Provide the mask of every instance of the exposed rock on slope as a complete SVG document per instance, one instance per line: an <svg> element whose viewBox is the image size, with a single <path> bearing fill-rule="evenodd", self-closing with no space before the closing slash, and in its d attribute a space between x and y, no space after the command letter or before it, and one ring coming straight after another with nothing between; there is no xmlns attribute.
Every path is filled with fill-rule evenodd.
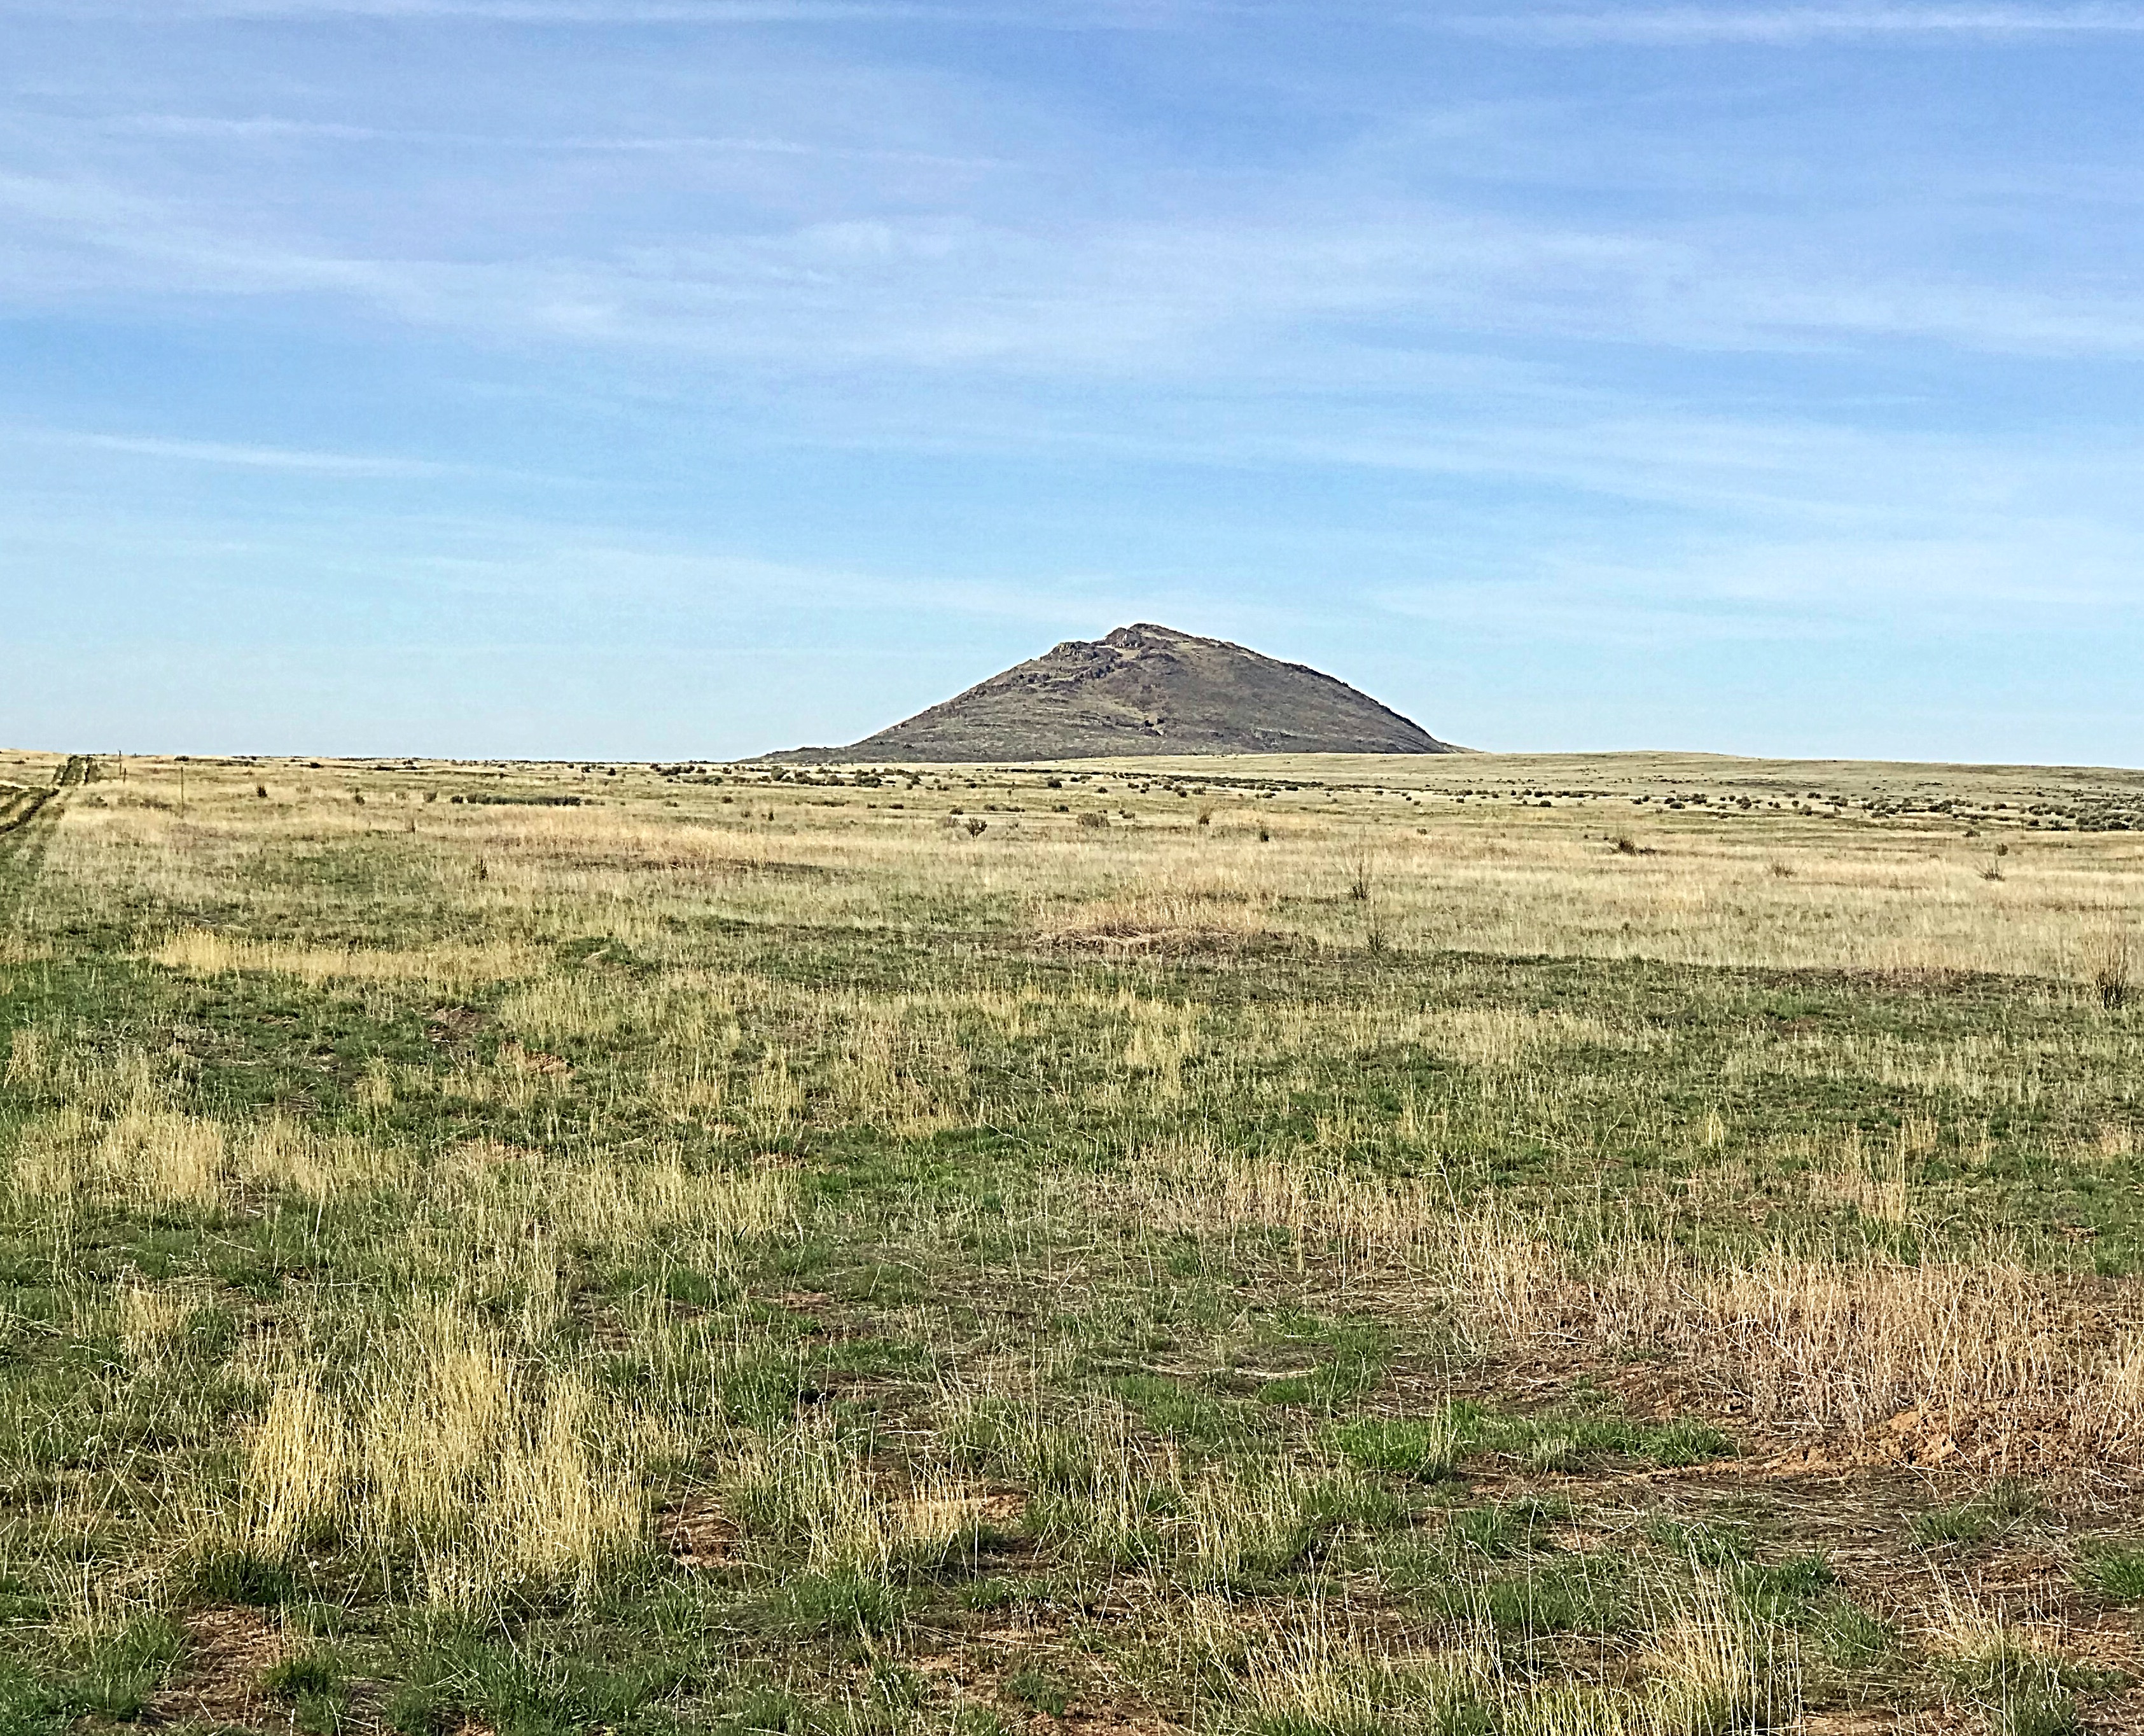
<svg viewBox="0 0 2144 1736"><path fill-rule="evenodd" d="M775 757L912 761L996 761L1158 755L1326 752L1421 754L1461 751L1347 684L1300 664L1282 662L1228 642L1144 622L1119 628L1097 642L1069 642L846 748L802 750Z"/></svg>

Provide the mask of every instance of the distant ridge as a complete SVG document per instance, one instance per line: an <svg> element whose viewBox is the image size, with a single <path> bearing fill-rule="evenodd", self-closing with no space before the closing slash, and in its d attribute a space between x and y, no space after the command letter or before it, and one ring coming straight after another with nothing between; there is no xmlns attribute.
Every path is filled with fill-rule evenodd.
<svg viewBox="0 0 2144 1736"><path fill-rule="evenodd" d="M802 748L767 757L787 761L998 761L1170 755L1307 753L1435 754L1462 751L1340 680L1300 664L1280 662L1237 645L1148 622L1117 628L1099 641L1070 641L846 748Z"/></svg>

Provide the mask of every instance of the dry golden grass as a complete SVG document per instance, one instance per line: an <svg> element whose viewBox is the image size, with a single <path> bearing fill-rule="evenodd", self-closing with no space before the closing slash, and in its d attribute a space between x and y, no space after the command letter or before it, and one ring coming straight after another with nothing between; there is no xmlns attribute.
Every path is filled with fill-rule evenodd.
<svg viewBox="0 0 2144 1736"><path fill-rule="evenodd" d="M300 947L232 939L201 930L186 930L171 937L151 955L159 965L205 977L235 971L273 972L291 975L315 986L338 980L424 983L450 992L529 975L533 963L527 951L499 942L483 948L449 944L411 951L348 948Z"/></svg>
<svg viewBox="0 0 2144 1736"><path fill-rule="evenodd" d="M602 806L564 808L454 806L420 796L463 775L442 766L390 780L350 771L301 771L191 766L187 815L176 812L176 766L137 760L123 793L73 792L54 865L77 884L145 893L183 908L218 887L265 817L315 851L402 836L429 885L494 936L411 948L295 947L230 936L156 935L186 968L285 970L318 979L409 975L443 987L519 975L514 950L572 908L576 925L662 947L663 913L688 909L732 920L900 929L920 900L1017 898L1039 945L1134 953L1295 945L1464 950L1489 955L1654 958L1700 964L1902 970L1985 970L2085 982L2132 955L2144 921L2144 849L2132 835L2028 828L2027 806L2098 789L2128 800L2132 774L1723 761L1697 756L1614 756L1590 760L1477 757L1346 765L1252 761L1094 768L1062 792L1085 807L1098 781L1139 813L1097 833L1045 808L1040 776L979 767L930 771L929 783L828 796L733 775L740 802L686 804L672 786L516 767L518 781L586 791ZM1816 786L1858 799L1893 801L1916 789L2012 806L2003 814L1797 814L1792 796ZM1220 789L1198 801L1158 802L1154 779L1223 776L1263 786L1313 774L1338 778L1338 789ZM1013 798L977 839L945 831L946 809L990 793ZM1757 806L1666 809L1665 797L1708 780L1715 790L1757 791ZM1545 809L1516 805L1509 792L1543 786L1594 792ZM296 886L259 900L264 914L319 908L320 898ZM263 816L248 781L265 773L275 796ZM1364 861L1373 863L1362 899L1352 896ZM1505 800L1461 799L1456 791L1492 790ZM2002 880L1983 877L1999 843Z"/></svg>
<svg viewBox="0 0 2144 1736"><path fill-rule="evenodd" d="M299 1369L276 1385L248 1444L242 1540L260 1550L285 1555L325 1531L385 1551L414 1551L427 1596L446 1605L483 1606L519 1585L592 1586L602 1567L644 1543L643 1438L574 1372L538 1376L509 1342L452 1304L420 1304L337 1393L324 1390L313 1371Z"/></svg>
<svg viewBox="0 0 2144 1736"><path fill-rule="evenodd" d="M2144 917L2144 845L2072 826L2144 794L2130 774L1475 756L1442 761L931 768L866 778L549 766L190 762L146 761L61 796L4 885L6 1213L22 1271L52 1277L7 1342L80 1376L80 1439L22 1398L13 1469L27 1580L58 1615L35 1644L118 1646L122 1610L180 1610L226 1556L275 1565L306 1596L365 1604L353 1649L379 1681L463 1679L394 1654L427 1606L537 1654L568 1630L653 1647L683 1610L813 1711L784 1729L881 1729L886 1682L908 1682L918 1729L955 1729L970 1692L1015 1721L1004 1634L1098 1697L1092 1725L1437 1733L1479 1713L1508 1736L1786 1728L1835 1665L1804 1671L1818 1605L1769 1614L1737 1555L1649 1540L1647 1500L1769 1500L1730 1465L1587 1471L1582 1434L1622 1399L1729 1429L1762 1456L2136 1480L2144 1471L2144 1321L2123 1205L2143 1122L2144 1044L2127 988ZM2046 1639L2001 1602L1913 1593L1874 1693ZM409 1715L439 1729L625 1727L628 1713L487 1703L469 1694ZM651 1516L684 1490L722 1545L666 1561ZM1457 1392L1539 1421L1531 1447L1483 1447ZM1348 1444L1363 1421L1412 1430L1391 1461ZM1602 1599L1531 1627L1561 1585ZM577 1680L549 1652L526 1679Z"/></svg>
<svg viewBox="0 0 2144 1736"><path fill-rule="evenodd" d="M1114 1210L1160 1229L1228 1243L1276 1231L1362 1272L1399 1272L1422 1283L1486 1344L1551 1348L1591 1360L1670 1350L1755 1419L1794 1427L1866 1429L1908 1411L1951 1422L1988 1457L2137 1453L2144 1434L2144 1317L2135 1294L2096 1300L1996 1252L1975 1261L1906 1263L1874 1255L1843 1261L1778 1248L1753 1261L1745 1252L1710 1261L1614 1225L1465 1207L1435 1183L1372 1183L1329 1161L1248 1159L1194 1143L1149 1152L1100 1187ZM1859 1193L1881 1218L1903 1215L1903 1183L1869 1178Z"/></svg>
<svg viewBox="0 0 2144 1736"><path fill-rule="evenodd" d="M801 1538L806 1566L818 1573L886 1575L904 1567L937 1567L975 1525L985 1505L984 1495L945 1471L923 1469L897 1489L884 1488L829 1418L806 1417L741 1456L731 1473L737 1505L778 1535Z"/></svg>
<svg viewBox="0 0 2144 1736"><path fill-rule="evenodd" d="M1390 1729L1433 1736L1489 1711L1496 1729L1516 1736L1711 1736L1715 1732L1790 1728L1799 1709L1795 1659L1733 1612L1727 1599L1715 1589L1661 1614L1658 1639L1632 1683L1613 1681L1541 1683L1515 1666L1489 1632L1433 1653L1398 1652L1348 1628L1347 1614L1315 1605L1306 1618L1247 1649L1248 1709L1279 1729ZM1235 1639L1223 1619L1208 1613L1194 1633L1208 1651L1226 1649Z"/></svg>

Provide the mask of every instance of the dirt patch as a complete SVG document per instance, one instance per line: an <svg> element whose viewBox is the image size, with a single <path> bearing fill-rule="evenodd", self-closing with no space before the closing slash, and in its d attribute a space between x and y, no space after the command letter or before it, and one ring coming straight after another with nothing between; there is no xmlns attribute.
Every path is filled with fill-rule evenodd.
<svg viewBox="0 0 2144 1736"><path fill-rule="evenodd" d="M1979 990L1986 987L1985 978L1971 972L1950 968L1929 966L1926 967L1893 967L1847 973L1850 980L1879 990L1935 995L1956 995Z"/></svg>
<svg viewBox="0 0 2144 1736"><path fill-rule="evenodd" d="M2144 1686L2128 1689L2114 1699L2097 1703L2092 1706L2087 1728L2100 1736L2144 1736Z"/></svg>
<svg viewBox="0 0 2144 1736"><path fill-rule="evenodd" d="M482 1009L463 1004L435 1009L425 1017L426 1039L436 1045L447 1046L465 1043L489 1022L490 1015Z"/></svg>
<svg viewBox="0 0 2144 1736"><path fill-rule="evenodd" d="M221 1606L198 1611L184 1619L188 1641L183 1674L151 1699L147 1709L153 1722L193 1721L211 1726L240 1726L254 1729L289 1729L288 1714L266 1699L259 1685L265 1673L287 1657L291 1648L285 1632L261 1610L241 1606Z"/></svg>
<svg viewBox="0 0 2144 1736"><path fill-rule="evenodd" d="M1288 945L1288 937L1276 932L1234 930L1215 926L1145 926L1134 924L1111 924L1087 927L1073 927L1040 931L1035 940L1044 950L1117 956L1185 956L1197 955L1235 955L1279 950Z"/></svg>
<svg viewBox="0 0 2144 1736"><path fill-rule="evenodd" d="M564 1058L555 1054L529 1049L518 1042L509 1041L500 1045L498 1059L502 1066L523 1074L564 1079L573 1075L574 1069Z"/></svg>
<svg viewBox="0 0 2144 1736"><path fill-rule="evenodd" d="M543 1160L543 1153L532 1148L513 1145L494 1139L469 1141L454 1148L445 1155L465 1171L474 1173L484 1169L536 1164Z"/></svg>
<svg viewBox="0 0 2144 1736"><path fill-rule="evenodd" d="M740 1528L723 1514L712 1495L694 1492L658 1514L655 1535L676 1564L691 1570L704 1570L724 1565L732 1560L742 1535Z"/></svg>

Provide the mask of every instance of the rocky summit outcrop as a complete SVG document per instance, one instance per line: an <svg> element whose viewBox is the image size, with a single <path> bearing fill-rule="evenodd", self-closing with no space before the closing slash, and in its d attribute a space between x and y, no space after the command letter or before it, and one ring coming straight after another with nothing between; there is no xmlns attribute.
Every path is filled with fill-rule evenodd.
<svg viewBox="0 0 2144 1736"><path fill-rule="evenodd" d="M1347 684L1303 665L1280 662L1237 645L1147 622L1118 628L1097 642L1070 641L848 747L797 750L775 758L911 762L1044 761L1128 756L1305 753L1428 754L1461 751Z"/></svg>

